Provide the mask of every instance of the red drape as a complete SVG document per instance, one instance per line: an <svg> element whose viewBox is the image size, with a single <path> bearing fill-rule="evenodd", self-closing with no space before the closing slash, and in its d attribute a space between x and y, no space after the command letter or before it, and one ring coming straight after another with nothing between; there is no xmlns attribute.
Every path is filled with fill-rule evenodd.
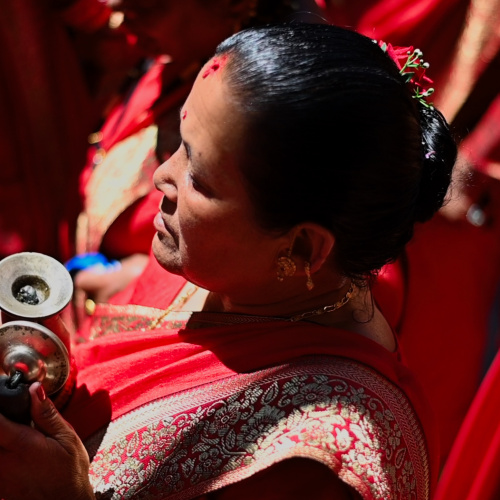
<svg viewBox="0 0 500 500"><path fill-rule="evenodd" d="M496 500L500 492L500 421L499 415L500 399L500 356L497 355L495 360L482 383L467 414L450 454L442 474L436 495L435 500Z"/></svg>
<svg viewBox="0 0 500 500"><path fill-rule="evenodd" d="M324 3L324 10L330 22L342 26L352 28L365 35L378 40L383 40L394 45L419 47L423 52L425 59L431 66L428 74L436 83L437 92L439 92L441 78L445 77L452 61L452 55L456 41L462 31L469 0L367 0L355 1L343 0L339 1L327 0L321 3L317 0L317 4Z"/></svg>
<svg viewBox="0 0 500 500"><path fill-rule="evenodd" d="M66 31L57 15L49 10L47 3L36 0L17 0L3 3L0 18L0 65L2 72L0 83L0 150L2 157L2 167L0 171L0 256L22 251L37 251L63 259L71 255L76 217L79 211L78 174L85 161L86 141L91 119L91 107L80 68Z"/></svg>

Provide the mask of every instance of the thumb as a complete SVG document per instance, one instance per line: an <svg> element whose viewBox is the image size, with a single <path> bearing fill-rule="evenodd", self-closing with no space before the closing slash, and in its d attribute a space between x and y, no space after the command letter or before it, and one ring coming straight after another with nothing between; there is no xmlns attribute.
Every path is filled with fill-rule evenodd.
<svg viewBox="0 0 500 500"><path fill-rule="evenodd" d="M54 438L64 447L65 442L69 445L74 437L74 431L70 424L66 422L57 410L51 400L47 398L43 387L41 383L37 382L31 385L29 389L31 400L31 417L37 429L48 437Z"/></svg>

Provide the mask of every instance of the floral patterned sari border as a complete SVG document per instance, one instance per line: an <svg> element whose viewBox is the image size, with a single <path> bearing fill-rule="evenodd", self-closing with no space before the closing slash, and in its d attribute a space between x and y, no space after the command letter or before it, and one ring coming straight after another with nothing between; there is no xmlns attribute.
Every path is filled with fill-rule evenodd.
<svg viewBox="0 0 500 500"><path fill-rule="evenodd" d="M253 373L234 376L154 401L110 423L92 467L94 487L102 494L117 490L110 498L188 499L236 482L287 458L296 457L312 458L326 465L367 499L428 499L430 486L429 464L423 431L413 409L402 391L369 367L345 358L328 356L300 358L291 363ZM152 459L146 467L137 457L137 453L150 453L144 443L154 438L158 432L168 449L158 452L157 470L151 473ZM127 474L133 463L138 475L125 484L117 471ZM239 434L233 430L232 422L240 424ZM386 480L377 485L377 473ZM154 482L153 486L141 482Z"/></svg>

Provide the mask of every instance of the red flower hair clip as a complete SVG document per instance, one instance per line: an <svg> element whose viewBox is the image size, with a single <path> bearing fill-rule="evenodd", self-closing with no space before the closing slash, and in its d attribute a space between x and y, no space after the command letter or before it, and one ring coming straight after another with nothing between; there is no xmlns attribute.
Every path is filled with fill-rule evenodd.
<svg viewBox="0 0 500 500"><path fill-rule="evenodd" d="M390 56L400 70L400 74L404 77L406 83L411 84L413 91L413 98L418 99L425 107L432 108L432 103L427 103L426 99L435 91L431 86L433 81L426 76L425 72L429 67L429 63L425 62L422 57L423 55L421 49L414 49L412 46L408 47L396 47L382 41L378 41L378 45Z"/></svg>

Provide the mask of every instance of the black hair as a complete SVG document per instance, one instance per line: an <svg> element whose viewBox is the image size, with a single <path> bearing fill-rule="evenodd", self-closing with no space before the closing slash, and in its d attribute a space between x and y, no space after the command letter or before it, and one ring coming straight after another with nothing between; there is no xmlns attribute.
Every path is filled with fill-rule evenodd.
<svg viewBox="0 0 500 500"><path fill-rule="evenodd" d="M247 123L242 168L261 225L269 230L286 231L300 222L316 222L329 229L336 238L334 253L335 262L342 273L360 283L371 277L385 264L397 258L412 235L415 222L428 220L443 203L456 157L456 147L443 116L435 109L425 107L415 100L393 61L370 39L351 31L329 25L298 23L245 30L231 37L219 45L216 55L229 54L224 76L229 95L243 111Z"/></svg>

